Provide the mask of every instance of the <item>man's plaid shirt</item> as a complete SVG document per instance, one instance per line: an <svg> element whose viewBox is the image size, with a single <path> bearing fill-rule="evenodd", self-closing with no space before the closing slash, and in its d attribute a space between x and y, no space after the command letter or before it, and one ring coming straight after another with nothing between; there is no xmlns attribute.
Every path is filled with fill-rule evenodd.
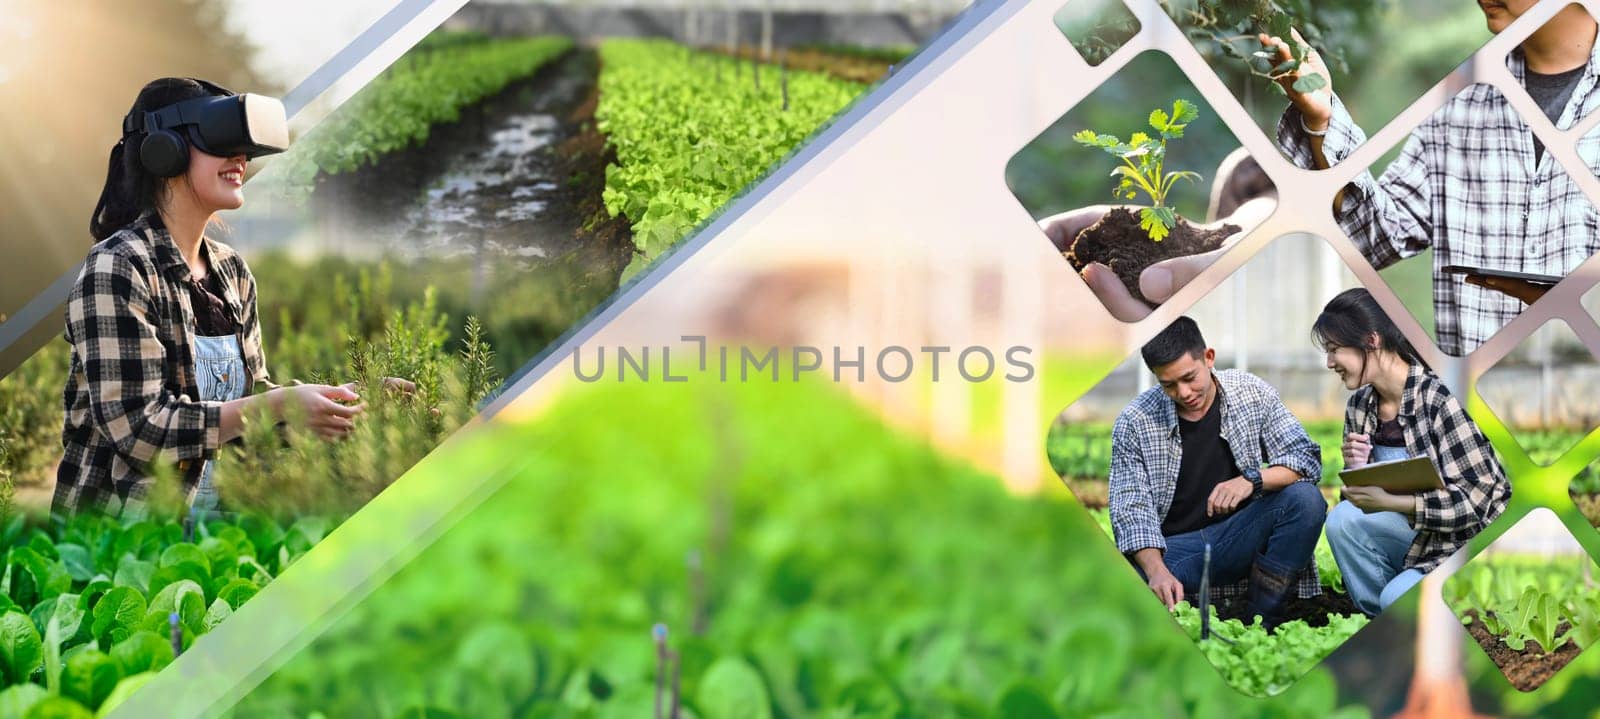
<svg viewBox="0 0 1600 719"><path fill-rule="evenodd" d="M192 350L195 323L185 280L190 272L177 246L157 216L148 214L92 247L68 300L64 337L71 346L71 369L64 392L63 459L58 470L52 510L62 514L88 510L113 514L142 511L151 480L151 464L158 459L181 463L185 491L193 491L201 460L214 458L220 439L220 402L200 402ZM271 387L261 346L254 280L244 262L231 248L206 238L202 242L202 253L209 257L211 271L219 273L229 310L242 329L239 337L246 367L256 383Z"/></svg>
<svg viewBox="0 0 1600 719"><path fill-rule="evenodd" d="M1336 220L1368 260L1379 270L1431 247L1434 251L1433 296L1437 341L1442 351L1459 357L1470 353L1526 308L1520 300L1439 272L1447 264L1565 276L1600 249L1600 214L1548 151L1535 160L1532 132L1496 87L1477 83L1462 91L1409 135L1401 153L1377 181L1365 171L1348 184ZM1593 54L1555 126L1565 129L1600 107L1600 54ZM1323 141L1323 154L1331 165L1339 163L1367 139L1335 95L1333 117ZM1297 165L1310 170L1316 166L1299 111L1291 105L1278 123L1279 148ZM1600 135L1592 134L1577 141L1578 153L1590 170L1600 172ZM1525 62L1520 48L1510 53L1508 66L1520 84L1525 78Z"/></svg>
<svg viewBox="0 0 1600 719"><path fill-rule="evenodd" d="M1158 386L1141 393L1119 416L1112 429L1112 455L1109 476L1109 499L1111 523L1118 548L1125 556L1146 548L1167 549L1160 527L1171 505L1180 472L1182 444L1175 404ZM1321 475L1321 450L1268 383L1240 369L1214 372L1220 406L1220 437L1226 441L1241 472L1279 464L1296 472L1303 482L1317 483ZM1298 579L1298 594L1304 598L1321 593L1314 559ZM1213 588L1214 600L1242 594L1247 584Z"/></svg>
<svg viewBox="0 0 1600 719"><path fill-rule="evenodd" d="M1442 383L1420 365L1413 365L1407 379L1397 420L1402 426L1407 451L1413 456L1430 456L1446 487L1416 494L1412 527L1419 531L1405 557L1404 566L1428 573L1501 514L1511 496L1511 485L1489 442ZM1369 385L1353 393L1347 405L1344 432L1370 434L1378 428L1377 392Z"/></svg>

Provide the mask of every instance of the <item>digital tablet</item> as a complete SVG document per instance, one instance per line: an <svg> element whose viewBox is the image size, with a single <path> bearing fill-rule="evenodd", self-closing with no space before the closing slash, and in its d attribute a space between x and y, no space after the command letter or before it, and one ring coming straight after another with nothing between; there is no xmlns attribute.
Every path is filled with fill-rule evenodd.
<svg viewBox="0 0 1600 719"><path fill-rule="evenodd" d="M1473 275L1522 281L1538 285L1553 286L1559 283L1563 278L1558 276L1543 275L1485 268L1478 268L1456 265L1449 265L1440 269L1444 274L1454 274Z"/></svg>
<svg viewBox="0 0 1600 719"><path fill-rule="evenodd" d="M1432 460L1427 455L1411 458L1372 463L1357 469L1347 469L1340 472L1340 477L1347 486L1375 486L1394 493L1412 493L1443 488L1444 484Z"/></svg>

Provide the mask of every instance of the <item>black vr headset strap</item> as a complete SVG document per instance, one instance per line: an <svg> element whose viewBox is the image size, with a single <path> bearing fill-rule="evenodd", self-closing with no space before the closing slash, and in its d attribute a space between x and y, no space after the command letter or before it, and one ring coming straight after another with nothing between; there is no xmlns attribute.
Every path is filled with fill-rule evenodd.
<svg viewBox="0 0 1600 719"><path fill-rule="evenodd" d="M125 137L136 132L152 132L162 129L170 129L187 124L192 124L193 119L185 119L184 114L186 108L205 103L215 97L237 95L234 92L214 83L197 78L187 78L202 87L209 95L178 102L141 114L129 113L123 120L123 133Z"/></svg>

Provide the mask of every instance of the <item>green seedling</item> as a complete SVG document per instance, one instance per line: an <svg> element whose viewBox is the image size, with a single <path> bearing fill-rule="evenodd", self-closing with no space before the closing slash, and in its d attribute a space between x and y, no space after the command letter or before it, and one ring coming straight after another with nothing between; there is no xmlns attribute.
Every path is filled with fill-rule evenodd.
<svg viewBox="0 0 1600 719"><path fill-rule="evenodd" d="M1123 162L1110 175L1119 179L1113 193L1118 199L1134 200L1141 191L1151 199L1151 206L1140 210L1140 225L1154 242L1163 240L1177 224L1177 212L1167 205L1167 196L1179 180L1200 181L1201 175L1191 171L1166 172L1165 165L1168 140L1183 138L1185 128L1198 117L1198 107L1193 103L1180 99L1174 102L1171 113L1159 108L1149 113L1148 122L1156 135L1135 131L1125 143L1115 136L1086 129L1074 134L1074 140L1083 145L1100 149Z"/></svg>

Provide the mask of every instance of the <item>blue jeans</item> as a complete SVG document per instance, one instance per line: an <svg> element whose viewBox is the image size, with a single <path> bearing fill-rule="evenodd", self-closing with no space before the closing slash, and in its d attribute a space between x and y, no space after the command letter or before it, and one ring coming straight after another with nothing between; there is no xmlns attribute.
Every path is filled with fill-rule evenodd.
<svg viewBox="0 0 1600 719"><path fill-rule="evenodd" d="M1404 559L1417 533L1404 515L1396 512L1366 512L1347 501L1340 501L1327 517L1326 530L1329 543L1351 599L1362 612L1374 617L1403 595L1421 579L1423 574L1417 570L1404 568ZM1370 458L1373 462L1408 458L1411 454L1403 448L1375 445Z"/></svg>
<svg viewBox="0 0 1600 719"><path fill-rule="evenodd" d="M1395 601L1419 581L1423 575L1416 569L1404 569L1404 559L1417 533L1404 515L1396 512L1366 512L1347 501L1340 501L1327 516L1326 535L1350 597L1360 610L1370 616L1375 616Z"/></svg>
<svg viewBox="0 0 1600 719"><path fill-rule="evenodd" d="M1198 595L1204 563L1204 547L1208 543L1212 546L1211 581L1213 586L1232 584L1250 577L1252 565L1261 564L1266 571L1293 579L1310 564L1327 509L1326 501L1313 483L1297 482L1278 491L1266 492L1226 519L1201 529L1166 538L1165 565L1183 585L1186 597Z"/></svg>

